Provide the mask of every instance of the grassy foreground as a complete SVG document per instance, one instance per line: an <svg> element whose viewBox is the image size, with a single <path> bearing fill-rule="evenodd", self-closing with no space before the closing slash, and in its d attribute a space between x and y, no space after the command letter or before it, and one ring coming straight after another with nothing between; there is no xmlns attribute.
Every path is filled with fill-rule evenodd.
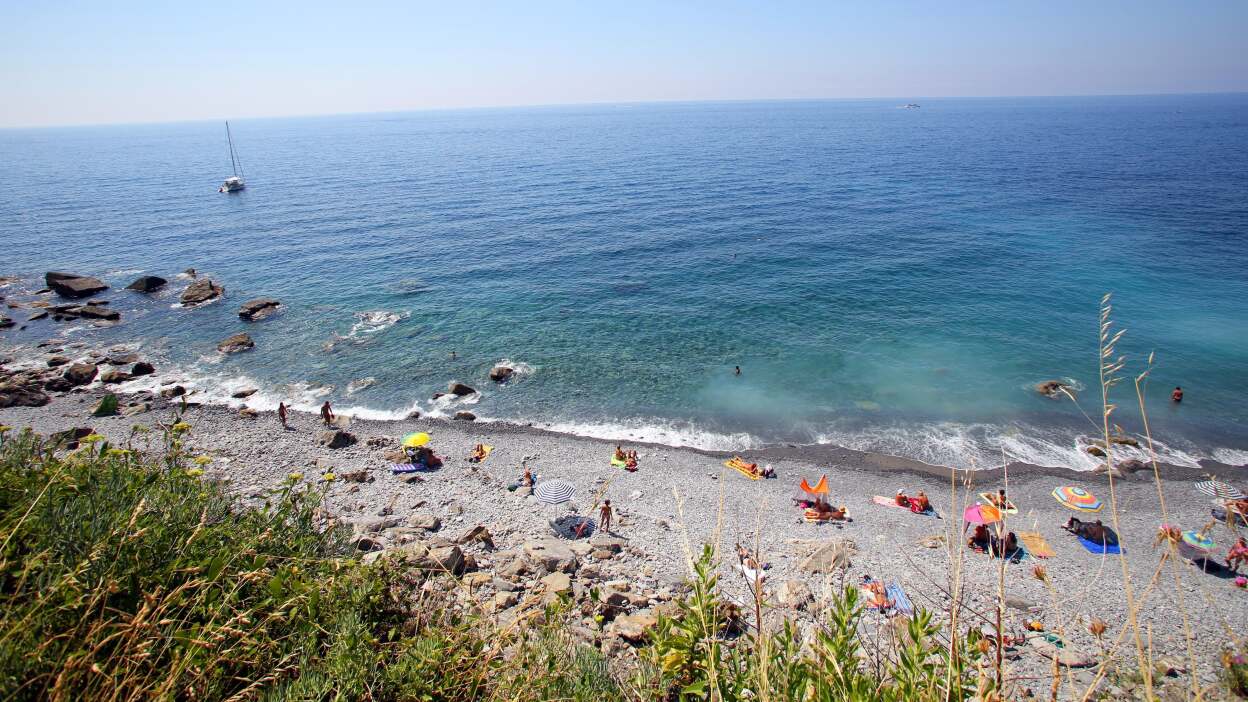
<svg viewBox="0 0 1248 702"><path fill-rule="evenodd" d="M609 659L574 635L575 603L560 601L518 620L499 621L438 592L457 587L451 577L390 557L366 566L319 511L320 493L297 479L272 494L265 509L241 509L221 486L202 479L202 469L180 449L189 426L178 421L161 430L163 449L153 452L111 446L99 436L87 436L74 451L30 433L0 429L0 700L186 699L191 700L680 700L1000 700L989 643L976 632L952 635L925 612L897 621L885 646L860 634L863 610L853 587L831 603L819 628L804 633L789 619L758 634L764 601L746 613L720 598L710 547L696 560L686 595L660 617L646 644Z"/></svg>

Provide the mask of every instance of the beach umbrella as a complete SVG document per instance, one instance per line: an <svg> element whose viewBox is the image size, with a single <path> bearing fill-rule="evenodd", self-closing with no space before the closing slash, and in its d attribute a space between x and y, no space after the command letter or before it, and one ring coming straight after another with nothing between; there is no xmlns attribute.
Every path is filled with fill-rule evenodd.
<svg viewBox="0 0 1248 702"><path fill-rule="evenodd" d="M1202 493L1212 497L1230 500L1237 500L1244 499L1245 495L1242 491L1227 483L1215 480L1200 481L1195 484L1197 490Z"/></svg>
<svg viewBox="0 0 1248 702"><path fill-rule="evenodd" d="M1061 505L1074 510L1084 512L1099 512L1103 507L1103 502L1083 488L1075 486L1059 486L1052 491L1052 495Z"/></svg>
<svg viewBox="0 0 1248 702"><path fill-rule="evenodd" d="M540 502L552 505L562 504L571 500L575 492L574 486L565 480L553 479L542 482L535 487L534 494Z"/></svg>
<svg viewBox="0 0 1248 702"><path fill-rule="evenodd" d="M1192 530L1183 532L1182 537L1184 542L1192 546L1205 551L1213 549L1215 545L1211 538L1202 533Z"/></svg>
<svg viewBox="0 0 1248 702"><path fill-rule="evenodd" d="M423 446L430 442L431 438L429 434L424 432L419 432L406 435L402 441L402 447L407 448L414 448Z"/></svg>
<svg viewBox="0 0 1248 702"><path fill-rule="evenodd" d="M967 523L979 525L980 524L991 524L1001 520L1001 514L999 509L990 505L977 504L967 507L964 513L964 519Z"/></svg>

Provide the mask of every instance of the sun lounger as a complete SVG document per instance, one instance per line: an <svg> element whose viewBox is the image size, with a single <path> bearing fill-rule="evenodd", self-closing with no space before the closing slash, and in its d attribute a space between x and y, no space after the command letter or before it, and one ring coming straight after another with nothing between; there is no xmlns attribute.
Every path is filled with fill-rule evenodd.
<svg viewBox="0 0 1248 702"><path fill-rule="evenodd" d="M1018 535L1020 541L1029 554L1037 558L1053 558L1056 554L1052 548L1039 532L1019 532Z"/></svg>

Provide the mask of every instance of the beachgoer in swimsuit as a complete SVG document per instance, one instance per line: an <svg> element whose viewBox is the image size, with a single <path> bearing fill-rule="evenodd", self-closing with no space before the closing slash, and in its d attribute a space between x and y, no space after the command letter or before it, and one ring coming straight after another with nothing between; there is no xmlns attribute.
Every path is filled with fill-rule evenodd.
<svg viewBox="0 0 1248 702"><path fill-rule="evenodd" d="M971 537L968 540L968 546L976 550L987 550L990 543L990 537L988 529L984 524L976 525Z"/></svg>
<svg viewBox="0 0 1248 702"><path fill-rule="evenodd" d="M325 401L320 410L321 416L326 426L331 425L335 418L331 405L329 401Z"/></svg>
<svg viewBox="0 0 1248 702"><path fill-rule="evenodd" d="M612 514L611 502L607 498L600 509L600 518L599 523L603 533L609 533L610 529Z"/></svg>
<svg viewBox="0 0 1248 702"><path fill-rule="evenodd" d="M735 367L735 375L740 376L741 374L741 369L739 365Z"/></svg>
<svg viewBox="0 0 1248 702"><path fill-rule="evenodd" d="M1183 397L1183 392L1181 387L1176 387L1172 393L1171 398L1173 402L1178 403L1182 401Z"/></svg>
<svg viewBox="0 0 1248 702"><path fill-rule="evenodd" d="M279 402L279 406L277 412L278 417L283 427L283 428L287 428L287 408L284 402Z"/></svg>
<svg viewBox="0 0 1248 702"><path fill-rule="evenodd" d="M532 487L534 484L534 478L530 470L526 467L523 474L521 481L521 486L526 487Z"/></svg>
<svg viewBox="0 0 1248 702"><path fill-rule="evenodd" d="M915 497L910 499L910 508L917 513L924 513L931 510L930 502L924 491L920 490Z"/></svg>
<svg viewBox="0 0 1248 702"><path fill-rule="evenodd" d="M1234 572L1238 573L1239 566L1248 562L1248 542L1244 537L1240 537L1227 554L1227 566Z"/></svg>
<svg viewBox="0 0 1248 702"><path fill-rule="evenodd" d="M909 498L905 495L903 490L899 489L896 494L895 499L895 505L902 507L909 507L910 503Z"/></svg>

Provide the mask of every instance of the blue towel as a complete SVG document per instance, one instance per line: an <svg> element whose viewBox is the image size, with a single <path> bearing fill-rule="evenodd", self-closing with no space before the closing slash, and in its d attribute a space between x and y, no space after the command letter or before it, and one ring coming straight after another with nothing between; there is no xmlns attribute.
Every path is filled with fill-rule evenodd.
<svg viewBox="0 0 1248 702"><path fill-rule="evenodd" d="M913 604L899 584L896 582L891 582L886 587L886 594L893 604L894 608L900 613L907 616L912 616L914 611Z"/></svg>
<svg viewBox="0 0 1248 702"><path fill-rule="evenodd" d="M392 465L392 474L398 474L418 472L425 468L422 464L396 463Z"/></svg>
<svg viewBox="0 0 1248 702"><path fill-rule="evenodd" d="M1099 555L1108 554L1114 555L1122 553L1120 545L1116 544L1112 545L1106 545L1094 542L1077 535L1079 542L1091 553Z"/></svg>

